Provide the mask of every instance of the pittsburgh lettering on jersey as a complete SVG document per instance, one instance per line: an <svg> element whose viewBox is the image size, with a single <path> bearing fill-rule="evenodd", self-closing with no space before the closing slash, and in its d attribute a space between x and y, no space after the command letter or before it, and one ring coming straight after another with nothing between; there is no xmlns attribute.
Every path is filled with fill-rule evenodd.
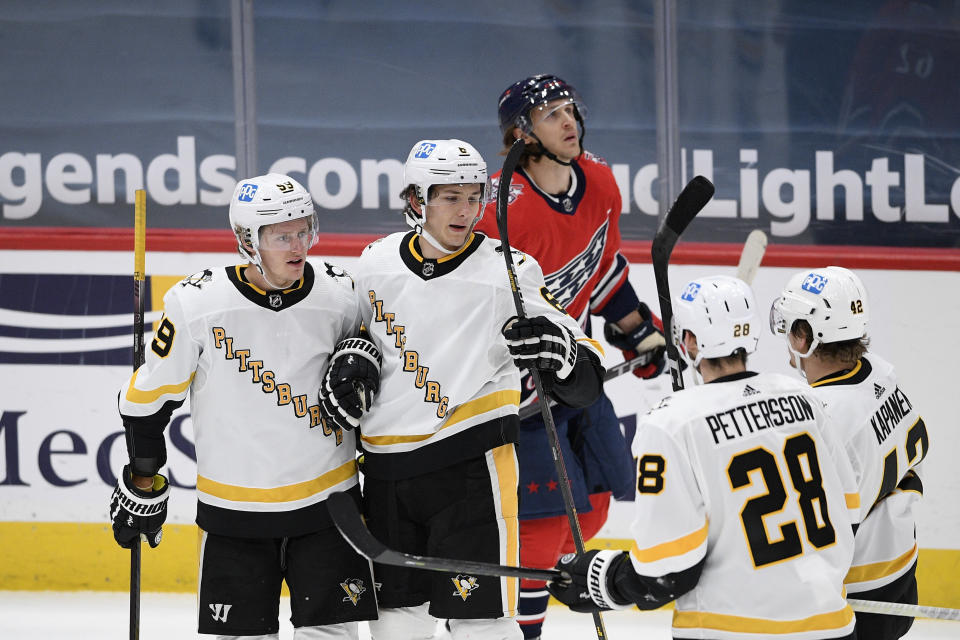
<svg viewBox="0 0 960 640"><path fill-rule="evenodd" d="M878 444L882 444L898 425L904 416L912 410L912 404L897 386L889 395L871 419L871 425L875 433Z"/></svg>
<svg viewBox="0 0 960 640"><path fill-rule="evenodd" d="M394 348L398 350L403 363L402 371L414 374L414 386L418 389L424 389L424 402L437 404L436 414L438 418L445 418L449 403L449 398L443 395L440 383L427 379L429 367L420 364L420 357L418 351L405 349L406 342L405 327L395 322L395 314L384 310L383 301L378 299L374 290L368 290L368 295L373 313L375 322L384 324L385 333L394 337Z"/></svg>
<svg viewBox="0 0 960 640"><path fill-rule="evenodd" d="M781 397L764 399L742 405L721 413L706 416L706 422L717 445L720 441L722 435L724 442L762 430L814 419L814 413L808 400L799 394Z"/></svg>
<svg viewBox="0 0 960 640"><path fill-rule="evenodd" d="M233 337L228 336L226 330L221 327L211 327L215 349L222 350L225 360L237 360L239 373L251 372L251 383L259 385L263 394L275 394L277 406L291 405L296 418L308 417L310 429L320 425L325 436L335 436L337 446L342 443L343 435L341 430L332 428L323 420L319 405L309 405L308 395L294 395L290 384L277 381L273 371L265 368L262 360L252 359L251 350L236 348Z"/></svg>

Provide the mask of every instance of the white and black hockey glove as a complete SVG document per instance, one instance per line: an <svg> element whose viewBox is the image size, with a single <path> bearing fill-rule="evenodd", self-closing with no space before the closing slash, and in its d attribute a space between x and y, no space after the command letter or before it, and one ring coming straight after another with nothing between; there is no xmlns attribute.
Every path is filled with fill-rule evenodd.
<svg viewBox="0 0 960 640"><path fill-rule="evenodd" d="M153 479L153 486L147 490L136 487L133 482L129 464L125 465L111 497L110 512L115 541L123 548L132 548L142 535L153 549L158 546L162 537L162 526L166 518L169 493L169 485L166 477L157 473Z"/></svg>
<svg viewBox="0 0 960 640"><path fill-rule="evenodd" d="M631 360L639 356L645 357L641 365L633 369L632 373L637 377L645 379L655 377L662 372L666 364L665 351L666 344L661 319L651 311L647 305L641 302L637 310L643 319L642 323L628 332L622 331L617 324L608 321L604 327L604 337L609 344L622 350L625 361Z"/></svg>
<svg viewBox="0 0 960 640"><path fill-rule="evenodd" d="M554 323L544 316L538 316L530 318L518 318L514 316L504 325L502 333L507 342L510 354L518 368L554 372L558 380L564 380L570 375L576 363L577 353L577 343L572 333L566 328Z"/></svg>
<svg viewBox="0 0 960 640"><path fill-rule="evenodd" d="M334 426L349 430L359 426L362 415L369 409L375 395L379 390L382 357L378 348L369 340L359 337L344 339L337 345L331 357L330 363L321 385L319 400L324 418Z"/></svg>
<svg viewBox="0 0 960 640"><path fill-rule="evenodd" d="M614 609L625 609L633 606L633 602L621 603L616 601L608 586L608 575L612 567L624 560L625 552L612 550L591 550L581 555L571 553L561 557L555 568L571 575L572 581L554 580L547 583L546 588L551 595L574 611L589 613Z"/></svg>

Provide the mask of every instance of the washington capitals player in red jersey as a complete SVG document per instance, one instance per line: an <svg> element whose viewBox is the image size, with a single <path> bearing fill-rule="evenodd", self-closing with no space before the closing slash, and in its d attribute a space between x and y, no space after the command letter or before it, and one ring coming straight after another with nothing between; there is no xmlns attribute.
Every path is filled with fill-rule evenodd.
<svg viewBox="0 0 960 640"><path fill-rule="evenodd" d="M586 107L575 89L556 75L536 75L514 83L501 94L498 105L500 125L505 149L521 136L528 145L511 182L509 201L509 238L511 245L534 256L542 266L547 286L589 335L591 314L605 318L607 342L623 350L627 360L648 353L648 362L633 372L640 378L652 377L662 371L664 341L659 319L640 301L628 280L628 262L620 253L619 219L622 203L614 175L603 160L582 148ZM553 412L584 538L594 537L606 519L611 496L633 496L633 462L612 404L604 394L596 403L585 409L555 408ZM543 421L539 414L521 422L519 454L521 496L520 507L521 565L552 568L560 555L574 550ZM520 622L526 638L539 638L549 598L542 581L521 582ZM498 237L494 202L476 228L488 235ZM536 401L529 375L524 378L522 406ZM500 176L493 176L495 189Z"/></svg>

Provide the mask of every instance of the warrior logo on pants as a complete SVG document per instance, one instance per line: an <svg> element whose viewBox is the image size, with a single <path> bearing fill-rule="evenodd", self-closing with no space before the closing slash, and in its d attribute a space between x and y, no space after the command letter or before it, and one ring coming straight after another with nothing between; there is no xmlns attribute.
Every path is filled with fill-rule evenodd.
<svg viewBox="0 0 960 640"><path fill-rule="evenodd" d="M463 574L458 574L455 578L451 578L457 590L451 594L455 596L459 595L464 601L468 598L472 591L478 588L477 579L474 577Z"/></svg>

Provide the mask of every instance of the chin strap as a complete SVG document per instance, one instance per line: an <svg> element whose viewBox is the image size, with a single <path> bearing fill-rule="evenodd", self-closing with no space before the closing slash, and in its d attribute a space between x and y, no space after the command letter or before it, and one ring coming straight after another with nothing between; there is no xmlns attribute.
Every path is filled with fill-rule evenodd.
<svg viewBox="0 0 960 640"><path fill-rule="evenodd" d="M449 250L443 247L441 243L435 239L419 224L415 228L416 232L423 238L429 242L435 249L449 256L459 250L459 248L455 250Z"/></svg>
<svg viewBox="0 0 960 640"><path fill-rule="evenodd" d="M241 247L243 250L243 255L245 255L257 269L265 281L271 288L271 290L278 290L282 291L288 287L279 286L270 281L265 272L262 266L260 257L258 252L249 253L245 248Z"/></svg>

